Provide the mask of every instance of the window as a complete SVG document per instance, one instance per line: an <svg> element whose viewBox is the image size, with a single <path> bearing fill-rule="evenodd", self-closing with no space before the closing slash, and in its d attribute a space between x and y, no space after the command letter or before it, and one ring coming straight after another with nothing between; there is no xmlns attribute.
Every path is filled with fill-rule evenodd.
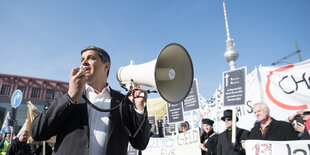
<svg viewBox="0 0 310 155"><path fill-rule="evenodd" d="M27 87L22 86L18 86L17 89L21 90L23 94L23 96L24 96L26 88Z"/></svg>
<svg viewBox="0 0 310 155"><path fill-rule="evenodd" d="M31 98L39 98L40 96L40 94L41 88L37 88L33 87L32 90L31 94Z"/></svg>
<svg viewBox="0 0 310 155"><path fill-rule="evenodd" d="M45 99L53 99L54 98L54 94L55 90L48 89L46 90Z"/></svg>
<svg viewBox="0 0 310 155"><path fill-rule="evenodd" d="M12 85L7 85L3 84L0 92L0 95L9 95L10 94L11 86Z"/></svg>

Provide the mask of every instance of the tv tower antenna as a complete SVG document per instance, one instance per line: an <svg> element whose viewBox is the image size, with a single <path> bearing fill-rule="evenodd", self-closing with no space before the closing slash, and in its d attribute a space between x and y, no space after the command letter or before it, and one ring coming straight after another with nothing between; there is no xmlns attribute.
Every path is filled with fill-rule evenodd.
<svg viewBox="0 0 310 155"><path fill-rule="evenodd" d="M227 35L226 46L226 50L224 54L224 57L227 62L229 62L230 68L231 70L235 69L235 62L238 58L239 54L238 53L235 49L234 47L234 43L233 39L230 38L230 36L228 24L227 15L226 10L225 3L223 0L223 5L225 21L226 31Z"/></svg>

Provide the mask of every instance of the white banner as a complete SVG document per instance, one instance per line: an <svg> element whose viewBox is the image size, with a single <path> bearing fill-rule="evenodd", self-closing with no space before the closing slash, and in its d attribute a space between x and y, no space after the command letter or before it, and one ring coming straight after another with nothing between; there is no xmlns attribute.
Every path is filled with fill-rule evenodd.
<svg viewBox="0 0 310 155"><path fill-rule="evenodd" d="M306 140L286 141L272 141L254 140L246 140L245 143L246 151L246 155L309 155L310 153L310 140Z"/></svg>
<svg viewBox="0 0 310 155"><path fill-rule="evenodd" d="M238 123L237 121L237 126L244 129L249 130L253 127L256 120L256 118L253 112L252 108L253 104L258 103L256 102L261 102L261 95L260 91L259 80L256 66L255 68L252 72L247 75L247 78L246 83L247 81L246 88L246 104L243 106L241 106L237 107L236 113L239 119Z"/></svg>
<svg viewBox="0 0 310 155"><path fill-rule="evenodd" d="M201 151L199 147L200 141L200 135L199 128L196 128L183 133L178 134L178 135L161 138L150 138L147 148L141 152L144 155L194 155L201 155Z"/></svg>
<svg viewBox="0 0 310 155"><path fill-rule="evenodd" d="M264 92L264 97L265 101L269 106L271 110L271 116L276 119L285 120L291 115L297 111L302 110L309 110L310 104L310 60L299 63L285 66L274 66L264 67L260 66L259 70L261 75L262 85Z"/></svg>

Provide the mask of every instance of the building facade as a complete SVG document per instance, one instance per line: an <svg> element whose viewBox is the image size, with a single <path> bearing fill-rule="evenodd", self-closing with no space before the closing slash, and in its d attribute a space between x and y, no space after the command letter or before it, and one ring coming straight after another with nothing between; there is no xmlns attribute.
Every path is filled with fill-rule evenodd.
<svg viewBox="0 0 310 155"><path fill-rule="evenodd" d="M15 109L16 117L16 129L13 130L17 133L24 123L27 117L28 108L26 102L31 101L31 103L35 105L40 111L43 111L46 104L51 103L55 96L56 92L60 91L63 92L67 92L69 86L68 82L57 81L32 77L21 76L17 75L3 74L0 73L0 128L7 113L8 112L12 113L11 97L15 90L20 89L23 94L23 98L21 104Z"/></svg>

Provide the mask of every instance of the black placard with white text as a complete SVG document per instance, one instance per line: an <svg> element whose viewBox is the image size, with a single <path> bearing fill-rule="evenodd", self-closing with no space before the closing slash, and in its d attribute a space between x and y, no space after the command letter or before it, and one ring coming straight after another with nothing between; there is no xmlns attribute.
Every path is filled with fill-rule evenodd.
<svg viewBox="0 0 310 155"><path fill-rule="evenodd" d="M246 67L244 67L237 69L224 72L223 73L223 79L224 101L223 105L226 106L236 106L245 105L245 99L246 79Z"/></svg>
<svg viewBox="0 0 310 155"><path fill-rule="evenodd" d="M167 103L167 109L168 121L171 125L171 123L183 122L184 119L183 114L183 109L181 101L180 103L175 104Z"/></svg>
<svg viewBox="0 0 310 155"><path fill-rule="evenodd" d="M199 109L199 102L197 81L195 78L193 81L192 87L188 95L184 100L183 104L184 112L190 111L194 110Z"/></svg>

